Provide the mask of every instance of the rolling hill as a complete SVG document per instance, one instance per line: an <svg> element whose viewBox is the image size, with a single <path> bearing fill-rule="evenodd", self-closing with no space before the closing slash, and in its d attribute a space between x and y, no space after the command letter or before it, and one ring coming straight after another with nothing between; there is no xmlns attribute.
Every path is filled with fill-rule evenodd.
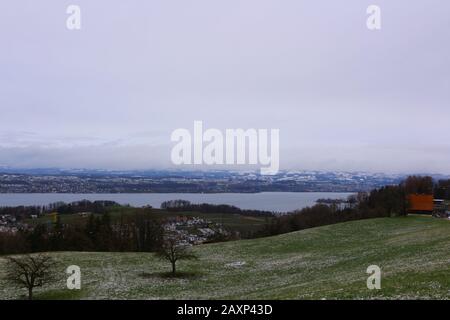
<svg viewBox="0 0 450 320"><path fill-rule="evenodd" d="M168 277L165 273L171 269L168 263L157 259L152 253L105 253L71 252L52 253L61 263L61 281L53 286L36 291L36 298L49 299L230 299L398 299L446 299L450 298L450 221L421 216L395 217L348 222L300 231L273 237L203 245L194 247L199 259L192 261L180 261L178 270L182 272L177 278ZM73 264L80 265L82 272L82 291L72 291L65 289L65 267ZM380 266L382 270L381 290L368 290L366 286L366 268L373 264ZM11 288L4 280L0 280L0 299L13 299L24 295L25 291ZM0 257L0 274L6 261Z"/></svg>

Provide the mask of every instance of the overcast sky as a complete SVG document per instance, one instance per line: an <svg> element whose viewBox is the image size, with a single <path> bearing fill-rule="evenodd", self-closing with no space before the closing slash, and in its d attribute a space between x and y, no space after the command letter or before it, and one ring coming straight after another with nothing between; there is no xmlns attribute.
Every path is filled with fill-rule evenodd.
<svg viewBox="0 0 450 320"><path fill-rule="evenodd" d="M280 128L280 160L282 169L361 170L369 171L450 173L450 2L446 0L375 0L315 1L289 0L76 0L70 1L54 0L0 1L0 165L20 167L60 167L126 169L170 168L171 132L178 128L192 129L194 120L202 120L206 128ZM366 28L366 9L371 3L381 6L382 30L372 32ZM71 3L81 7L81 30L70 31L66 27L66 9Z"/></svg>

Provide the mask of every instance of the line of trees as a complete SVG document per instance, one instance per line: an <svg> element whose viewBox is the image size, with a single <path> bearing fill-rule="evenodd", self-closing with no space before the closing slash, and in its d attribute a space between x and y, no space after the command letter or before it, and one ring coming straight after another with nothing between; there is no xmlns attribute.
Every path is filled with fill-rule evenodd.
<svg viewBox="0 0 450 320"><path fill-rule="evenodd" d="M435 198L440 199L450 200L450 179L446 180L439 180L435 186L434 190L434 194Z"/></svg>
<svg viewBox="0 0 450 320"><path fill-rule="evenodd" d="M71 214L83 212L91 212L101 214L107 212L112 207L121 205L113 201L101 200L96 201L82 200L69 203L61 202L56 202L43 206L26 206L4 207L0 207L0 215L10 215L15 217L19 220L27 219L34 215L38 216L44 214L55 212L59 214Z"/></svg>
<svg viewBox="0 0 450 320"><path fill-rule="evenodd" d="M255 210L241 209L235 206L223 204L218 205L212 204L203 203L199 204L194 204L186 200L169 200L171 201L166 201L161 204L161 209L173 212L181 212L192 211L204 213L215 213L236 214L252 216L272 216L275 214L271 211Z"/></svg>
<svg viewBox="0 0 450 320"><path fill-rule="evenodd" d="M47 212L56 212L59 214L71 214L83 212L105 213L110 208L114 206L120 206L119 204L113 201L104 200L92 201L86 200L78 201L66 204L67 203L56 203L49 205L46 209Z"/></svg>
<svg viewBox="0 0 450 320"><path fill-rule="evenodd" d="M133 216L123 216L117 221L113 223L108 212L102 215L96 216L91 214L85 224L62 224L60 218L53 224L39 224L32 228L19 230L17 233L0 233L0 254L22 253L29 252L64 251L140 251L147 252L156 251L162 241L164 232L161 221L147 217L143 214L137 214Z"/></svg>

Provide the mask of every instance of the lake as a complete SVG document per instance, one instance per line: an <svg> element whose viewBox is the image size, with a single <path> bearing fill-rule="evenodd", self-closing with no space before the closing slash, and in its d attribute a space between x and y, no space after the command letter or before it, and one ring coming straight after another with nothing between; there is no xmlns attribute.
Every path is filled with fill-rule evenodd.
<svg viewBox="0 0 450 320"><path fill-rule="evenodd" d="M35 205L42 206L50 203L62 201L67 203L84 199L93 201L96 200L111 200L121 204L127 204L138 207L149 205L158 209L163 201L181 199L196 203L224 204L237 206L242 209L249 209L285 212L314 205L319 198L344 199L353 193L310 192L265 192L261 193L213 193L209 194L189 193L147 193L129 194L125 193L119 194L58 194L54 193L46 194L0 194L0 206L17 206L22 205L26 206Z"/></svg>

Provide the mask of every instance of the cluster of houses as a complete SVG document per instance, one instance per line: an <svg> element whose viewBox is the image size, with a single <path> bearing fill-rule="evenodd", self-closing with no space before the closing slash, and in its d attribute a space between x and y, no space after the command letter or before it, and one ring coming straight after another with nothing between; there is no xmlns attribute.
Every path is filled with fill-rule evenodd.
<svg viewBox="0 0 450 320"><path fill-rule="evenodd" d="M450 218L450 201L442 199L434 199L433 195L423 194L413 194L408 196L409 213L429 214L437 217L446 218Z"/></svg>
<svg viewBox="0 0 450 320"><path fill-rule="evenodd" d="M217 236L222 235L226 236L230 233L224 229L221 225L198 217L178 216L168 220L164 225L165 231L172 233L176 235L180 238L182 243L192 245L200 244L210 240Z"/></svg>
<svg viewBox="0 0 450 320"><path fill-rule="evenodd" d="M19 225L15 217L11 215L0 215L0 232L9 232L14 233L18 231L18 229Z"/></svg>

